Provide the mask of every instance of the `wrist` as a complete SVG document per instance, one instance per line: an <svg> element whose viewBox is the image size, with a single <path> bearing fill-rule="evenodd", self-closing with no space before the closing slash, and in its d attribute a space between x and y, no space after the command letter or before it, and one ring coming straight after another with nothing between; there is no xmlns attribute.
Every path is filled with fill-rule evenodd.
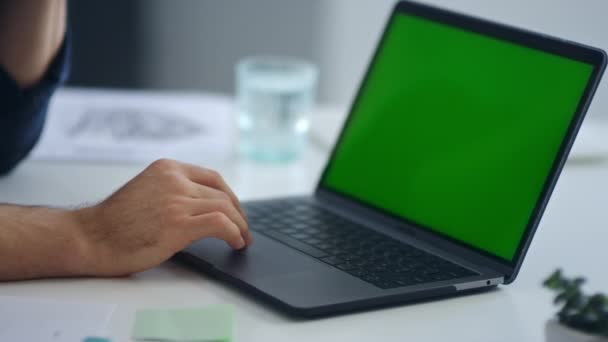
<svg viewBox="0 0 608 342"><path fill-rule="evenodd" d="M0 264L0 280L18 280L51 277L70 277L91 275L91 267L94 263L95 254L89 241L84 233L82 221L79 217L79 211L75 211L53 208L19 206L11 205L0 205L0 257L4 260Z"/></svg>
<svg viewBox="0 0 608 342"><path fill-rule="evenodd" d="M90 237L87 233L88 229L93 222L91 215L92 208L81 208L83 209L70 210L64 212L64 219L65 225L68 229L69 233L68 242L69 247L65 251L63 259L63 264L65 268L64 272L69 276L86 276L96 274L94 269L96 256L94 244Z"/></svg>
<svg viewBox="0 0 608 342"><path fill-rule="evenodd" d="M78 257L78 261L73 264L75 271L81 276L113 276L112 270L114 254L112 251L112 244L108 240L107 231L107 224L104 218L104 211L103 204L96 205L75 210L70 213L73 217L75 230L74 234L76 251L74 252Z"/></svg>

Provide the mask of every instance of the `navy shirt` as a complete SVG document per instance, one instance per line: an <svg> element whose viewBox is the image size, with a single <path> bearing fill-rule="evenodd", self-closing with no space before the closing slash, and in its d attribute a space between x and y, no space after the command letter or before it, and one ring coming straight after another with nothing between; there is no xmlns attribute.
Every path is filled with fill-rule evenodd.
<svg viewBox="0 0 608 342"><path fill-rule="evenodd" d="M53 93L67 78L69 71L70 52L69 47L69 35L66 35L63 45L39 83L27 89L21 89L6 71L0 67L0 175L8 173L23 159L27 156L38 140L42 131L50 98Z"/></svg>

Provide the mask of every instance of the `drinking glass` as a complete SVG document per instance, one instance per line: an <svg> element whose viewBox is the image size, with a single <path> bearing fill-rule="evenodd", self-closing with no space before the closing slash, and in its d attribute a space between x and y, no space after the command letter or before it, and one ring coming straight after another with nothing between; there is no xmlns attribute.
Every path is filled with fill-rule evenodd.
<svg viewBox="0 0 608 342"><path fill-rule="evenodd" d="M309 116L314 104L318 73L317 67L309 62L289 57L248 57L239 62L236 67L237 100L238 112L238 123L240 131L240 140L239 149L242 154L255 160L269 162L284 162L296 159L302 154L306 144L306 138L309 125Z"/></svg>

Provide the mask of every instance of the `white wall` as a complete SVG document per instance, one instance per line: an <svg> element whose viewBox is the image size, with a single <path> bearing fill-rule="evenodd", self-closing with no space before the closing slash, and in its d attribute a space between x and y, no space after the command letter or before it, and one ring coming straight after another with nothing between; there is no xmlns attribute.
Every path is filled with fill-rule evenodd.
<svg viewBox="0 0 608 342"><path fill-rule="evenodd" d="M251 54L268 53L292 55L309 59L319 64L321 69L320 96L321 101L344 106L350 102L394 2L390 0L184 0L177 1L147 0L142 7L145 57L142 61L144 73L144 85L155 88L189 88L228 92L233 92L233 66L240 57ZM493 20L608 49L608 0L426 0L424 2ZM590 112L594 116L603 116L608 119L608 81L602 83Z"/></svg>
<svg viewBox="0 0 608 342"><path fill-rule="evenodd" d="M320 58L321 80L321 98L326 102L341 105L348 103L356 90L387 19L394 2L393 0L366 0L360 1L338 0L324 1L320 9L319 21L320 33L317 43Z"/></svg>
<svg viewBox="0 0 608 342"><path fill-rule="evenodd" d="M324 99L340 104L349 103L361 77L388 14L394 2L390 0L367 0L363 1L343 0L332 0L323 2L320 16L322 32L319 43L322 64L324 89ZM501 22L599 47L608 50L608 0L427 0L426 3L443 7ZM590 110L592 116L601 116L608 119L608 75L606 81L602 83Z"/></svg>
<svg viewBox="0 0 608 342"><path fill-rule="evenodd" d="M148 0L142 3L144 40L143 76L146 87L159 88L200 89L221 92L233 92L234 64L243 56L259 54L269 54L290 55L316 60L313 38L318 36L317 27L312 19L316 16L319 0L182 0L178 1L160 0Z"/></svg>

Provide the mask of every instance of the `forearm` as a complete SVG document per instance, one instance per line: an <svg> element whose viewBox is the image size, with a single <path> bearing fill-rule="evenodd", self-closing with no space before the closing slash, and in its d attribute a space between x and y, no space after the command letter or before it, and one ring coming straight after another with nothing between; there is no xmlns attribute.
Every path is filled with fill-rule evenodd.
<svg viewBox="0 0 608 342"><path fill-rule="evenodd" d="M66 0L0 0L0 63L22 88L26 88L35 84L41 79L60 47L64 37L66 28Z"/></svg>
<svg viewBox="0 0 608 342"><path fill-rule="evenodd" d="M167 260L194 242L204 238L215 238L223 240L233 249L240 250L251 244L252 240L243 210L236 196L218 172L192 165L170 160L159 160L153 163L109 197L96 205L75 210L67 210L9 205L0 205L0 280L10 280L66 276L124 276L153 267Z"/></svg>
<svg viewBox="0 0 608 342"><path fill-rule="evenodd" d="M37 207L32 207L8 205L0 205L0 281L50 277L75 276L83 275L85 268L86 245L81 235L80 223L74 211Z"/></svg>

